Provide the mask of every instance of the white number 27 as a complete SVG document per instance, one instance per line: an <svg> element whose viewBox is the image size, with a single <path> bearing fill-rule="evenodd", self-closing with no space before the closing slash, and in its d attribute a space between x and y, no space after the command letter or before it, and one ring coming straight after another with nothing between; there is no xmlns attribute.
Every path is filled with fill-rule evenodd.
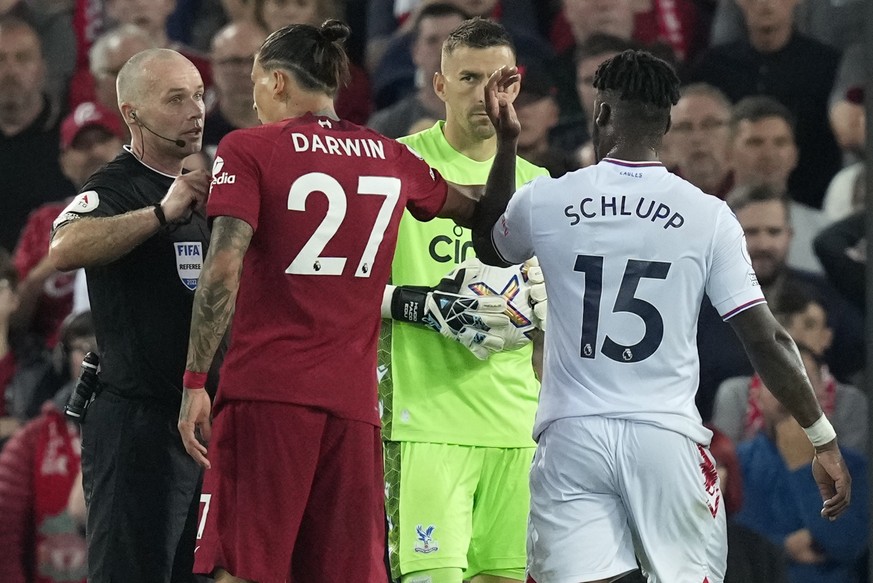
<svg viewBox="0 0 873 583"><path fill-rule="evenodd" d="M337 232L346 217L347 211L346 194L341 184L330 175L318 172L312 172L299 177L291 186L288 198L288 209L294 211L305 211L307 197L314 192L321 192L327 197L328 207L324 218L311 237L304 245L285 271L289 274L304 275L341 275L347 261L347 257L322 257L321 253ZM393 177L361 176L358 182L357 195L376 195L385 197L377 216L355 273L355 277L369 277L372 270L372 265L399 198L401 187L400 179Z"/></svg>

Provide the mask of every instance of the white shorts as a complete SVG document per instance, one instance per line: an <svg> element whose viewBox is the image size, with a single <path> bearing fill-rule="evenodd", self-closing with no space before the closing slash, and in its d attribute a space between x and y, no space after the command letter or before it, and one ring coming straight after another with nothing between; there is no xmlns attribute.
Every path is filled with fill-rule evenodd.
<svg viewBox="0 0 873 583"><path fill-rule="evenodd" d="M641 422L592 416L561 419L550 424L540 436L530 475L531 507L528 529L528 571L535 583L577 583L615 577L637 568L637 557L650 583L722 583L726 566L727 544L724 504L713 459L708 449L680 434Z"/></svg>

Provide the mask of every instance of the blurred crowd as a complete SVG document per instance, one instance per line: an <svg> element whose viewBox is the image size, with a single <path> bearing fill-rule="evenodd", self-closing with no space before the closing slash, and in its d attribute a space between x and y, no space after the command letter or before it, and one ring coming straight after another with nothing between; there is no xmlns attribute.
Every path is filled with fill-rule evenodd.
<svg viewBox="0 0 873 583"><path fill-rule="evenodd" d="M350 23L351 82L337 95L339 116L396 138L430 128L444 116L445 106L431 86L445 37L466 18L477 16L499 20L513 36L523 83L516 105L522 128L518 154L556 177L595 162L590 142L594 73L601 62L629 48L645 48L673 64L685 84L660 156L668 167L710 195L727 201L745 230L749 258L771 308L796 341L823 408L834 425L856 484L857 512L832 524L802 512L818 494L809 472L813 452L807 439L754 373L737 338L704 298L697 333L701 363L698 405L701 417L718 431L712 450L725 473L723 486L730 516L733 581L860 582L868 534L865 482L869 417L867 398L856 386L864 366L864 154L865 132L861 0L283 0L0 0L0 337L0 516L0 581L83 581L85 557L78 432L60 413L86 351L97 350L83 275L55 271L46 259L51 223L95 170L113 159L130 137L118 110L114 79L127 58L149 47L170 47L187 56L199 69L207 87L204 150L187 161L186 168L209 167L220 139L230 131L259 124L253 108L250 76L253 56L269 32L290 23L318 24L331 17Z"/></svg>

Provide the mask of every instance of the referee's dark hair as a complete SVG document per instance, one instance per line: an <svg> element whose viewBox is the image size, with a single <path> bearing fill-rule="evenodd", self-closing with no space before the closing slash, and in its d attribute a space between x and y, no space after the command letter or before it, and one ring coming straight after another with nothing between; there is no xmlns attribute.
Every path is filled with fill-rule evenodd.
<svg viewBox="0 0 873 583"><path fill-rule="evenodd" d="M265 40L257 54L257 61L264 70L282 69L292 74L302 87L311 91L321 91L333 97L341 85L345 85L349 79L349 60L342 44L349 37L351 30L345 23L332 19L326 21L319 27L303 24L294 24L283 27L275 31Z"/></svg>
<svg viewBox="0 0 873 583"><path fill-rule="evenodd" d="M602 100L610 104L613 112L613 124L622 134L644 140L660 140L669 127L670 111L680 97L680 81L673 68L665 61L643 50L627 50L601 63L595 74L593 84Z"/></svg>

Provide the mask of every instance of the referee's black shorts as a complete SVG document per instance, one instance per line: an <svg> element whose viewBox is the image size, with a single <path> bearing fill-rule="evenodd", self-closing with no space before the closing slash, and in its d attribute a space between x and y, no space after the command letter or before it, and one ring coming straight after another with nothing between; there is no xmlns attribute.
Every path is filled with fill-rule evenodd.
<svg viewBox="0 0 873 583"><path fill-rule="evenodd" d="M178 411L165 404L123 398L104 390L89 408L82 430L82 460L84 489L87 506L88 583L189 583L194 580L192 572L202 471L184 449L177 428Z"/></svg>

